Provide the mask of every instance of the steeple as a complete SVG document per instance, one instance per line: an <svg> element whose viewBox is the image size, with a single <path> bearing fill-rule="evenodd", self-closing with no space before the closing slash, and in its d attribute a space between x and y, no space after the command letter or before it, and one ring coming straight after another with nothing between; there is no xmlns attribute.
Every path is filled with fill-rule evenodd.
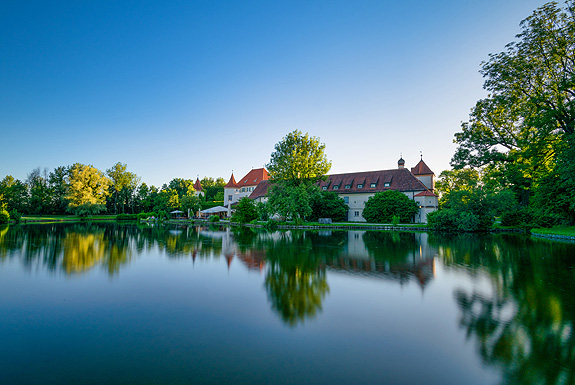
<svg viewBox="0 0 575 385"><path fill-rule="evenodd" d="M235 179L232 170L232 173L229 182L223 187L226 188L237 188L238 186Z"/></svg>
<svg viewBox="0 0 575 385"><path fill-rule="evenodd" d="M402 157L402 154L400 154L400 159L398 161L398 169L402 169L405 168L405 161Z"/></svg>

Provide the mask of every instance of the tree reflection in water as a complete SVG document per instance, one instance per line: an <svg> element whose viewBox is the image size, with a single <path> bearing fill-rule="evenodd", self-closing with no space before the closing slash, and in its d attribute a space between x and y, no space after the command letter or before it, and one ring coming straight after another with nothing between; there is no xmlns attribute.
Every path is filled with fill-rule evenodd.
<svg viewBox="0 0 575 385"><path fill-rule="evenodd" d="M444 264L454 269L464 269L472 274L487 273L493 287L490 294L477 289L467 290L459 288L454 294L461 311L460 326L466 330L468 336L476 339L480 355L487 364L501 367L504 384L575 384L575 296L575 245L571 244L535 240L525 237L500 235L487 237L467 236L435 236L432 241L438 245Z"/></svg>

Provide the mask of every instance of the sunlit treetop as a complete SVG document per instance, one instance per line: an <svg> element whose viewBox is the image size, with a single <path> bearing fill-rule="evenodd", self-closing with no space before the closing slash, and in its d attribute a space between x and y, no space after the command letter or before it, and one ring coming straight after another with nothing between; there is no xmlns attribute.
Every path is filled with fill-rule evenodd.
<svg viewBox="0 0 575 385"><path fill-rule="evenodd" d="M287 135L279 142L275 146L275 150L271 155L270 163L266 165L270 176L270 180L274 183L280 182L296 186L314 183L321 179L331 169L331 164L324 152L325 148L325 144L321 143L319 138L315 137L311 137L306 133L304 136L300 131L296 130Z"/></svg>

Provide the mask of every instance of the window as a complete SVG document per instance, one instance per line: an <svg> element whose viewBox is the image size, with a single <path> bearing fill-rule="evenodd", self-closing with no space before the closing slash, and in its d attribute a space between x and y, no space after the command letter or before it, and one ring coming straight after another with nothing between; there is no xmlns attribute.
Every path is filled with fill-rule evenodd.
<svg viewBox="0 0 575 385"><path fill-rule="evenodd" d="M362 189L363 188L363 184L358 184L357 187L358 189Z"/></svg>
<svg viewBox="0 0 575 385"><path fill-rule="evenodd" d="M375 188L376 187L376 183L371 183L370 186L370 188Z"/></svg>
<svg viewBox="0 0 575 385"><path fill-rule="evenodd" d="M345 189L350 189L351 187L351 185L345 185Z"/></svg>
<svg viewBox="0 0 575 385"><path fill-rule="evenodd" d="M390 187L390 182L385 182L384 185L384 187Z"/></svg>
<svg viewBox="0 0 575 385"><path fill-rule="evenodd" d="M358 211L354 211L354 217L359 217L360 212Z"/></svg>
<svg viewBox="0 0 575 385"><path fill-rule="evenodd" d="M228 197L228 201L230 201L231 203L232 199L232 195L229 195Z"/></svg>
<svg viewBox="0 0 575 385"><path fill-rule="evenodd" d="M348 204L349 202L349 197L344 197L344 203Z"/></svg>
<svg viewBox="0 0 575 385"><path fill-rule="evenodd" d="M339 188L339 186L337 185L333 187L333 190L338 190Z"/></svg>
<svg viewBox="0 0 575 385"><path fill-rule="evenodd" d="M327 190L327 186L323 186L322 189L323 190Z"/></svg>

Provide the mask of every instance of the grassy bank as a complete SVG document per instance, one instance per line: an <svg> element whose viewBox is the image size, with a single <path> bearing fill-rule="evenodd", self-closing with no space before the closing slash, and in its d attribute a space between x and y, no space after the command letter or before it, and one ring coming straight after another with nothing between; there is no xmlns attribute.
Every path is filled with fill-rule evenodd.
<svg viewBox="0 0 575 385"><path fill-rule="evenodd" d="M115 220L117 215L97 215L88 217L84 217L69 215L38 215L36 216L22 216L19 223L40 223L63 222L78 221L87 220L91 221L106 220Z"/></svg>
<svg viewBox="0 0 575 385"><path fill-rule="evenodd" d="M575 237L575 226L566 227L562 226L564 227L543 228L533 229L532 228L531 233L535 235L551 235L569 237Z"/></svg>

